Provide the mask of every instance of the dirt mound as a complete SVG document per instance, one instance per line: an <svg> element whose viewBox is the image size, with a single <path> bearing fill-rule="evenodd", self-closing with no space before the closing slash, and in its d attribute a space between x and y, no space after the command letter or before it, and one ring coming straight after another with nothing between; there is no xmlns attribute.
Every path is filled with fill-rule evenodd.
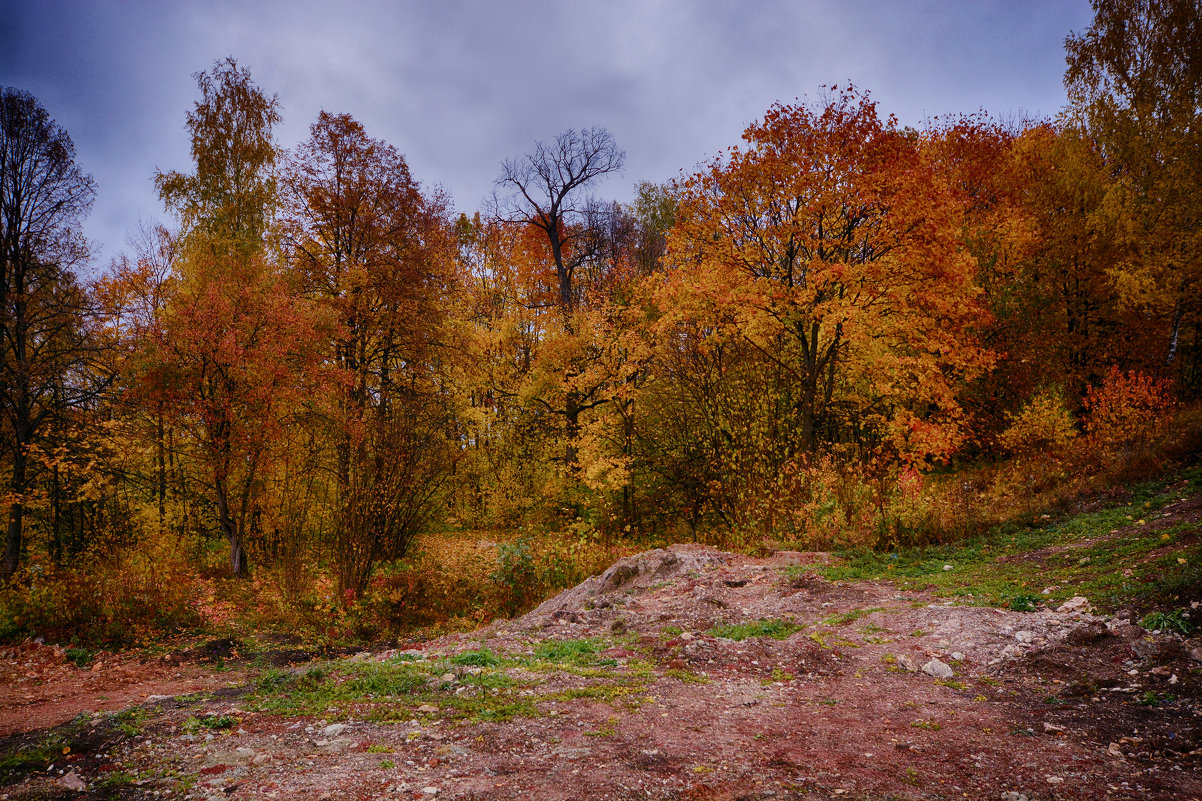
<svg viewBox="0 0 1202 801"><path fill-rule="evenodd" d="M549 619L559 619L576 615L598 606L612 606L617 594L633 594L668 580L729 563L733 555L700 546L675 545L665 549L658 549L620 559L600 575L590 578L573 588L564 591L545 602L524 617L525 621L535 626Z"/></svg>

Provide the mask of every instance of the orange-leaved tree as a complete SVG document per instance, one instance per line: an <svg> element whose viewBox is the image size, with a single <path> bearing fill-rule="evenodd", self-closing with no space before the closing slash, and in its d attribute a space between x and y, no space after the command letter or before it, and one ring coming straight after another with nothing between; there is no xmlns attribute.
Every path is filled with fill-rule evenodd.
<svg viewBox="0 0 1202 801"><path fill-rule="evenodd" d="M440 365L447 330L445 322L453 250L442 198L423 196L403 157L388 143L369 137L361 124L348 115L322 112L310 129L310 138L295 151L284 173L285 234L295 287L337 324L321 347L322 356L340 374L325 429L335 455L334 557L344 599L363 593L378 560L403 557L411 541L439 507L439 492L452 464L452 447L448 437L453 406Z"/></svg>
<svg viewBox="0 0 1202 801"><path fill-rule="evenodd" d="M973 283L974 263L960 242L964 209L910 132L901 130L893 118L882 120L869 96L856 90L832 88L824 105L777 105L744 132L745 147L736 147L685 182L668 252L677 267L660 296L667 328L691 319L700 320L707 340L733 343L762 364L763 372L788 377L771 384L780 395L767 405L773 415L787 414L792 424L780 427L781 442L772 444L790 457L844 441L862 448L883 447L907 460L946 459L961 443L958 381L989 367L993 356L977 344L976 329L986 318Z"/></svg>

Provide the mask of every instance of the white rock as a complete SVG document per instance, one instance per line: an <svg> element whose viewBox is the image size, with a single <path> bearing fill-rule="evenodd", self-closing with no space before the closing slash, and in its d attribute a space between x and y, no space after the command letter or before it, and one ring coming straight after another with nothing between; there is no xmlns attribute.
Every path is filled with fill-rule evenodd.
<svg viewBox="0 0 1202 801"><path fill-rule="evenodd" d="M960 662L964 661L965 657L963 653L958 651L950 653L950 658L954 661Z"/></svg>
<svg viewBox="0 0 1202 801"><path fill-rule="evenodd" d="M333 738L344 732L348 727L346 724L337 723L326 726L322 731L323 735L328 738Z"/></svg>
<svg viewBox="0 0 1202 801"><path fill-rule="evenodd" d="M1058 607L1056 611L1061 614L1086 613L1090 612L1092 608L1088 599L1083 596L1074 596L1066 601Z"/></svg>
<svg viewBox="0 0 1202 801"><path fill-rule="evenodd" d="M923 672L937 679L951 679L955 674L950 666L938 659L932 659L921 668Z"/></svg>
<svg viewBox="0 0 1202 801"><path fill-rule="evenodd" d="M430 786L422 788L421 793L429 795L435 795L441 792L440 788Z"/></svg>
<svg viewBox="0 0 1202 801"><path fill-rule="evenodd" d="M949 564L944 564L943 566L943 570L945 571L949 571L953 570L953 565Z"/></svg>
<svg viewBox="0 0 1202 801"><path fill-rule="evenodd" d="M1035 635L1031 631L1022 630L1024 631L1019 631L1014 634L1014 638L1019 642L1024 644L1029 643L1033 640Z"/></svg>

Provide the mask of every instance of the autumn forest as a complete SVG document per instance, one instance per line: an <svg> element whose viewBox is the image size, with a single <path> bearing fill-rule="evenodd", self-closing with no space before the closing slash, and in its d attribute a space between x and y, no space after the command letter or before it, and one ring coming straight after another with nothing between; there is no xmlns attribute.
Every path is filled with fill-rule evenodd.
<svg viewBox="0 0 1202 801"><path fill-rule="evenodd" d="M420 626L459 626L518 611L610 564L616 556L669 542L698 541L753 551L767 547L892 549L946 542L1178 464L1202 447L1202 167L1199 20L1187 1L1130 17L1104 3L1090 29L1066 41L1070 103L1056 119L935 118L920 129L902 126L863 86L831 85L767 109L729 149L667 184L637 183L633 203L608 202L598 190L623 173L623 147L604 126L566 130L497 165L493 195L476 212L458 212L432 176L411 176L404 155L343 111L321 112L305 140L285 147L274 134L284 114L276 97L232 57L197 73L196 105L178 111L191 138L191 165L153 175L168 225L145 224L121 257L92 271L79 227L99 194L68 135L30 93L6 87L0 97L0 464L6 536L0 595L0 639L42 634L105 643L142 642L166 632L248 625L308 630L321 638L376 637Z"/></svg>

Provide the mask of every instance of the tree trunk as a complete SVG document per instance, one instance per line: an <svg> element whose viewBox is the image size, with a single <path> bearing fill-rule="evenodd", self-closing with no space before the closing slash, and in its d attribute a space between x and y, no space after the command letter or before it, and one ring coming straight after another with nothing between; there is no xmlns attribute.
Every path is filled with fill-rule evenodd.
<svg viewBox="0 0 1202 801"><path fill-rule="evenodd" d="M216 483L216 494L220 526L230 545L230 563L232 576L241 577L245 575L245 553L241 533L236 522L230 512L227 486L224 481L219 479Z"/></svg>
<svg viewBox="0 0 1202 801"><path fill-rule="evenodd" d="M1165 361L1165 368L1172 366L1175 361L1178 347L1180 329L1184 314L1184 304L1182 300L1178 299L1173 316L1171 337L1169 346Z"/></svg>
<svg viewBox="0 0 1202 801"><path fill-rule="evenodd" d="M23 508L22 494L24 490L26 465L26 457L23 449L19 449L14 458L10 489L14 498L10 508L7 532L3 579L8 580L16 573L22 544Z"/></svg>

